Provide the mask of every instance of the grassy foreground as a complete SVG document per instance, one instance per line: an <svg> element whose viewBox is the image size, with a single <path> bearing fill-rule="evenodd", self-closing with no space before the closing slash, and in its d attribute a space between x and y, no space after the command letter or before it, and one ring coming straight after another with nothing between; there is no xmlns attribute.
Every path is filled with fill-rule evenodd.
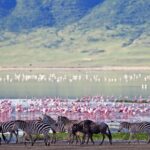
<svg viewBox="0 0 150 150"><path fill-rule="evenodd" d="M128 140L129 138L129 133L112 133L112 139L115 140ZM61 140L67 140L68 138L68 133L57 133L57 135L56 136L58 141ZM135 135L135 139L142 140L147 140L148 138L147 134L143 133L140 133ZM101 140L102 139L102 135L100 134L94 134L93 140L94 139L96 141ZM41 140L43 140L43 136L42 135L38 135L38 139ZM82 135L81 136L82 138ZM106 138L107 140L107 137Z"/></svg>
<svg viewBox="0 0 150 150"><path fill-rule="evenodd" d="M115 140L128 140L129 138L129 133L112 133L112 139ZM58 133L57 135L57 139L60 140L66 140L68 135L67 133ZM140 140L147 140L147 138L148 138L146 134L142 133L138 134L136 134L136 137ZM102 139L102 135L100 134L94 134L94 135L93 139L96 140Z"/></svg>

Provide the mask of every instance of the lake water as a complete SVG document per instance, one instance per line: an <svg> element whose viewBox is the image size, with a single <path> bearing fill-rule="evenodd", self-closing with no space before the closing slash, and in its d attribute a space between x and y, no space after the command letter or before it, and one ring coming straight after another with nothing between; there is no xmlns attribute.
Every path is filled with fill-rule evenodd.
<svg viewBox="0 0 150 150"><path fill-rule="evenodd" d="M143 99L148 99L150 95L149 91L150 89L150 71L53 71L47 70L49 71L0 71L0 98L9 98L13 99L24 98L30 98L37 97L35 98L48 97L59 97L72 99L74 98L86 96L94 96L99 95L110 98L112 97L118 99L136 99L140 97L145 98Z"/></svg>
<svg viewBox="0 0 150 150"><path fill-rule="evenodd" d="M46 71L1 71L0 74L0 117L0 121L4 121L18 119L35 119L35 117L39 117L42 113L47 113L55 118L59 115L65 115L70 118L75 119L80 118L81 120L86 118L86 119L110 121L113 117L113 121L122 120L139 120L143 119L146 120L149 115L150 109L149 101L150 101L150 71L53 71L48 70ZM129 101L136 100L138 101L145 100L149 103L142 104L126 103L120 104L116 103L116 100L127 100ZM83 100L80 104L79 102L78 104L78 99ZM74 105L73 101L77 101Z"/></svg>

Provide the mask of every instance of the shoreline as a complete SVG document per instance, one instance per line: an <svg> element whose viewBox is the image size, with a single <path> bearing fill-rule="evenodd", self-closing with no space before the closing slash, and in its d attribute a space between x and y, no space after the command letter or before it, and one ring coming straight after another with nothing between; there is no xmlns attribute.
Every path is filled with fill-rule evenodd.
<svg viewBox="0 0 150 150"><path fill-rule="evenodd" d="M30 71L34 70L32 71L41 70L45 70L49 71L47 70L60 71L136 71L140 70L143 71L141 70L145 71L143 70L147 71L150 70L150 66L129 66L131 67L125 66L111 66L95 67L4 67L0 66L0 71Z"/></svg>

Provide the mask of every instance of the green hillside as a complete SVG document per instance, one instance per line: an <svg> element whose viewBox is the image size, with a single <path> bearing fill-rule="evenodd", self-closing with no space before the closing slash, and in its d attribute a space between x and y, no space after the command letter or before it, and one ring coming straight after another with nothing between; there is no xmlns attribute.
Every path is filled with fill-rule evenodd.
<svg viewBox="0 0 150 150"><path fill-rule="evenodd" d="M78 0L74 3L68 0L63 4L58 0L58 2L50 0L45 0L43 3L39 0L37 4L35 0L31 3L26 4L26 1L18 2L17 6L11 10L12 12L6 16L3 16L0 21L0 66L7 67L33 66L46 67L86 67L117 66L150 66L150 10L149 12L150 4L150 0L110 0L105 0L100 2L96 1L89 6L89 5ZM44 9L50 13L43 24L43 16L46 17L47 12L41 11ZM64 12L61 7L65 8ZM70 18L68 18L70 13L71 13Z"/></svg>

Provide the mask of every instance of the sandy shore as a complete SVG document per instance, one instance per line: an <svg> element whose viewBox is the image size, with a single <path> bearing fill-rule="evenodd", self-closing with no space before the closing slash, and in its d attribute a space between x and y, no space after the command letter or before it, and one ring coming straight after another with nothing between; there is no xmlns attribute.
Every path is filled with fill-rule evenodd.
<svg viewBox="0 0 150 150"><path fill-rule="evenodd" d="M150 148L150 144L143 143L141 144L135 144L119 143L115 143L112 145L107 144L109 143L104 143L104 145L100 146L96 144L97 145L88 144L90 145L81 145L83 146L77 145L67 145L66 143L62 144L63 143L58 143L54 145L51 145L47 147L42 143L37 143L33 146L29 146L31 145L24 146L23 144L19 144L15 145L17 144L2 145L0 146L0 150L30 150L28 149L33 150L149 150Z"/></svg>
<svg viewBox="0 0 150 150"><path fill-rule="evenodd" d="M4 67L0 66L0 71L13 71L17 70L19 71L23 71L27 70L25 71L32 70L34 71L39 70L52 70L56 71L54 70L58 71L56 70L61 71L79 71L77 70L82 71L104 71L102 70L107 71L111 71L115 70L113 71L126 70L136 70L134 71L138 70L136 71L141 70L150 70L150 66L129 66L131 67L125 66L111 66L95 67L57 67L59 68L55 67Z"/></svg>

